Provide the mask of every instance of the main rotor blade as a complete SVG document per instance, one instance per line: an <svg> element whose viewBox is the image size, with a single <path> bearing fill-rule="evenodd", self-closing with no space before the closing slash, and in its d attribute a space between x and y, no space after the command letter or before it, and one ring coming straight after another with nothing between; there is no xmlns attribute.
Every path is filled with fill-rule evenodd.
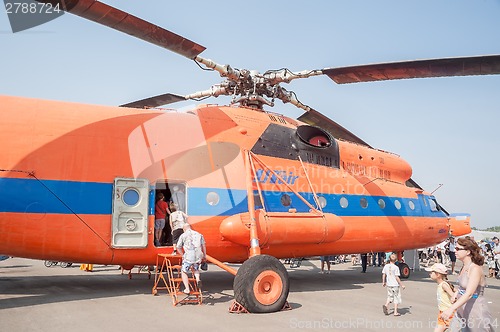
<svg viewBox="0 0 500 332"><path fill-rule="evenodd" d="M184 96L177 95L168 93L159 95L141 100L136 101L121 105L119 107L139 108L144 109L158 107L164 105L187 100Z"/></svg>
<svg viewBox="0 0 500 332"><path fill-rule="evenodd" d="M460 76L500 74L500 55L483 56L420 60L401 62L376 64L324 69L322 71L338 84L388 80L418 78Z"/></svg>
<svg viewBox="0 0 500 332"><path fill-rule="evenodd" d="M301 115L298 119L299 120L306 123L323 129L330 133L333 137L342 139L366 146L371 147L370 145L357 136L352 133L342 126L314 109L310 109L309 111Z"/></svg>
<svg viewBox="0 0 500 332"><path fill-rule="evenodd" d="M126 33L184 56L188 58L193 59L207 48L174 33L130 14L101 2L93 0L35 0L41 3L49 3L54 6L61 5L63 10L120 31Z"/></svg>

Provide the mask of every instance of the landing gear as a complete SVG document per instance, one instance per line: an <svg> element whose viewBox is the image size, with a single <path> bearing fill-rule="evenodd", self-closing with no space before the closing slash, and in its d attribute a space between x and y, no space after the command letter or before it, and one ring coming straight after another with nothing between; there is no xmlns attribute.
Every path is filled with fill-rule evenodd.
<svg viewBox="0 0 500 332"><path fill-rule="evenodd" d="M410 271L411 273L409 266L405 263L399 262L397 264L400 270L400 277L404 279L408 279L410 276Z"/></svg>
<svg viewBox="0 0 500 332"><path fill-rule="evenodd" d="M251 313L267 313L279 311L283 308L286 302L289 291L289 283L288 274L282 263L277 259L271 256L265 255L258 255L250 258L242 264L237 273L234 280L233 287L235 295L235 300Z"/></svg>

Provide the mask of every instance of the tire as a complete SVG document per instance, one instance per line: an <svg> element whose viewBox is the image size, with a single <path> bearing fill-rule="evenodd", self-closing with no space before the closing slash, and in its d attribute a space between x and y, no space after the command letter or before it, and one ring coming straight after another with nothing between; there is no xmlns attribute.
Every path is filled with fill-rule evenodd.
<svg viewBox="0 0 500 332"><path fill-rule="evenodd" d="M404 279L408 279L410 276L411 271L409 267L406 263L402 263L398 264L400 271L400 277Z"/></svg>
<svg viewBox="0 0 500 332"><path fill-rule="evenodd" d="M71 266L72 263L62 262L60 264L62 268L66 268L70 266Z"/></svg>
<svg viewBox="0 0 500 332"><path fill-rule="evenodd" d="M289 291L289 280L287 271L281 262L277 259L271 256L265 255L259 255L250 258L241 265L234 279L233 286L235 296L235 300L251 313L269 313L281 310L285 306Z"/></svg>

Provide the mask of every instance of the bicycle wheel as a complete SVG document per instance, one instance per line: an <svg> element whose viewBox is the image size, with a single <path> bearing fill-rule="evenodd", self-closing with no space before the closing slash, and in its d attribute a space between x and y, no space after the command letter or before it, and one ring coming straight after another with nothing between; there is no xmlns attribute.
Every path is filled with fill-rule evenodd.
<svg viewBox="0 0 500 332"><path fill-rule="evenodd" d="M47 267L51 267L57 265L57 262L53 261L46 260L45 262L44 260L44 265Z"/></svg>

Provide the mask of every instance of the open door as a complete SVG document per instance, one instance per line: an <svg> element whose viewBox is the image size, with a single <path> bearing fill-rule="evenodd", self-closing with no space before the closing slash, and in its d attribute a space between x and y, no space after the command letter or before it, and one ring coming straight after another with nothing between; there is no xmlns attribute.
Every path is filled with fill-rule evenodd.
<svg viewBox="0 0 500 332"><path fill-rule="evenodd" d="M116 178L114 184L113 212L112 219L112 246L116 248L142 248L147 246L148 240L148 233L147 229L148 219L149 195L149 181L146 179L120 178Z"/></svg>

